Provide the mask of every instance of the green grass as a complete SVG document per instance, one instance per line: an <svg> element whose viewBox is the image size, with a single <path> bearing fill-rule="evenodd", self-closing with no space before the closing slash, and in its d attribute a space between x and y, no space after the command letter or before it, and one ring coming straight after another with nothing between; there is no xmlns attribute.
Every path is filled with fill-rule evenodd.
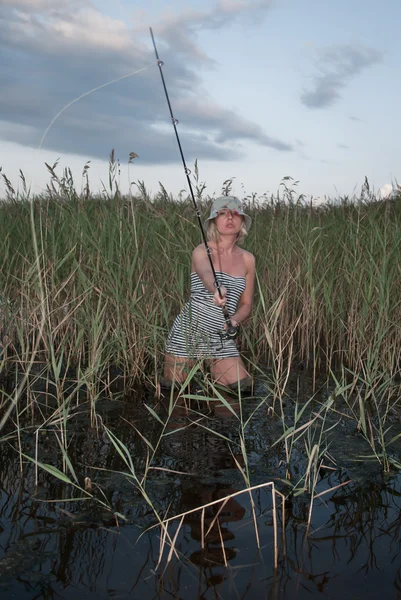
<svg viewBox="0 0 401 600"><path fill-rule="evenodd" d="M32 199L26 190L16 194L8 180L6 198L0 203L0 287L3 328L2 341L4 347L0 369L26 365L38 343L37 361L51 365L62 363L81 370L87 379L99 375L111 364L121 367L128 382L146 378L153 380L162 358L164 340L174 317L188 297L190 258L193 247L200 242L200 235L190 199L173 200L164 188L152 199L140 181L135 196L121 197L116 182L116 167L112 156L108 186L102 197L93 197L87 184L77 192L69 170L58 179L53 165L47 194ZM242 349L252 362L273 367L277 378L284 378L289 368L302 362L316 372L345 366L355 372L383 370L393 374L400 370L401 283L399 257L401 240L401 196L384 202L364 193L353 202L343 198L315 208L285 186L282 196L258 199L253 196L245 199L254 224L244 246L256 255L258 280L253 313L246 326ZM199 188L201 209L206 213L209 200Z"/></svg>
<svg viewBox="0 0 401 600"><path fill-rule="evenodd" d="M89 188L88 165L84 167L82 188L78 191L68 168L59 178L56 165L48 166L50 180L45 194L31 198L22 175L18 193L3 173L6 195L0 203L0 304L1 320L0 377L7 373L14 384L0 392L1 430L16 408L17 429L40 408L35 391L35 382L45 382L49 389L46 402L53 411L51 419L58 424L58 439L65 458L69 442L68 423L72 409L89 399L91 426L97 426L96 403L101 394L111 394L112 370L117 367L126 392L137 382L147 383L157 391L165 338L175 316L188 297L191 252L201 239L191 199L182 197L175 199L162 187L152 199L142 181L137 183L135 193L123 198L118 187L118 165L111 154L107 186L102 195L94 196ZM347 392L346 403L367 441L387 469L389 464L385 451L386 423L399 399L394 389L395 378L400 375L401 279L399 257L401 238L401 194L388 201L373 197L366 181L359 198L341 198L316 207L289 187L288 177L277 196L249 196L243 199L254 222L244 246L256 255L257 277L253 314L243 329L241 349L256 377L267 378L272 408L282 419L288 460L291 456L293 437L288 437L282 403L292 371L300 366L312 372L314 381L323 375ZM211 202L195 168L195 192L202 211L206 215ZM367 421L368 408L373 403L379 423ZM360 383L366 391L354 401L354 387ZM223 183L229 192L230 181Z"/></svg>
<svg viewBox="0 0 401 600"><path fill-rule="evenodd" d="M131 450L104 423L97 409L99 397L113 396L113 374L118 367L120 388L124 394L137 382L153 387L157 396L165 338L174 318L188 297L191 251L201 240L192 202L186 197L174 198L162 187L152 199L143 182L137 182L135 194L123 198L117 185L118 165L111 154L108 182L102 195L94 196L89 189L88 164L84 168L82 189L77 191L69 169L58 178L55 165L48 167L51 179L45 194L31 198L22 175L19 193L3 174L6 196L0 203L0 379L7 374L8 387L0 385L0 442L11 443L19 454L22 477L26 461L35 463L37 481L39 469L45 470L80 495L114 512L100 492L80 482L68 452L74 436L71 422L84 411L87 425L108 436L112 453L123 459L127 478L149 504L162 535L160 560L167 543L171 560L184 515L167 518L160 514L148 489L148 476L155 467L161 441L180 430L168 429L173 412L181 402L188 411L186 426L201 428L210 436L219 436L228 444L245 487L236 493L249 493L258 546L258 528L252 490L271 486L275 537L274 554L275 567L278 558L276 496L280 496L284 512L285 499L271 481L254 486L248 460L248 432L257 411L264 411L269 419L281 419L281 430L271 444L282 448L285 470L282 485L288 495L309 494L310 502L307 530L311 522L314 501L335 488L315 493L320 470L333 468L326 436L343 418L356 425L369 454L355 459L379 461L385 471L401 468L391 449L401 435L391 428L399 409L401 298L401 194L388 201L375 198L366 182L359 198L341 198L316 207L294 192L286 179L279 195L258 198L253 195L243 199L254 222L244 246L256 255L257 275L253 314L243 329L240 347L255 376L265 382L266 393L245 420L245 398L232 403L204 376L205 396L188 393L188 384L203 371L203 365L195 365L179 392L169 397L167 415L161 418L148 401L142 408L151 415L159 436L151 440L132 423L134 438L146 448L146 461L140 473L136 471ZM195 407L217 405L237 422L237 439L232 441L209 425L208 415ZM288 388L301 367L312 374L313 390L307 397ZM41 435L45 432L57 441L57 450L51 464L41 461ZM202 212L207 215L210 202L196 170L195 192ZM24 433L35 430L35 447L31 457L24 452ZM297 459L300 445L308 459L305 470L295 476ZM179 525L173 538L168 531L170 523ZM229 192L231 181L223 182ZM202 524L202 537L208 536Z"/></svg>

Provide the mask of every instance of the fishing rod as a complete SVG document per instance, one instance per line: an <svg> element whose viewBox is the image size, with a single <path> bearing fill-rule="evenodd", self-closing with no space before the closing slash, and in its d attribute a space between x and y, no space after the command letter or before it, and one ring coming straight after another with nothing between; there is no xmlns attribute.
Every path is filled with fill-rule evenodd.
<svg viewBox="0 0 401 600"><path fill-rule="evenodd" d="M177 129L178 121L174 116L165 81L162 69L164 63L160 60L157 49L152 29L150 26L150 33L152 40L162 82L175 134L184 169L188 184L192 201L194 206L206 251L212 271L214 279L214 284L222 300L223 297L220 286L211 257L211 250L208 244L202 222L200 213L194 194L190 178L191 171L187 166L181 144ZM238 335L238 327L233 325L231 322L227 306L222 307L223 314L227 328L226 333L226 337L233 339Z"/></svg>

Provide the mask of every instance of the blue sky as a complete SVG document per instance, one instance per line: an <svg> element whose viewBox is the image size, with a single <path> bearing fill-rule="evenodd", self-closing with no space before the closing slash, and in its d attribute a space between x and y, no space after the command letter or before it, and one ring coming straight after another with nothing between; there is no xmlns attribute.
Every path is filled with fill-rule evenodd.
<svg viewBox="0 0 401 600"><path fill-rule="evenodd" d="M274 193L285 175L298 181L298 192L321 199L358 192L366 175L376 190L389 191L394 180L400 181L401 128L399 116L401 44L398 28L401 21L401 3L397 0L335 0L226 0L210 1L118 0L112 3L101 0L0 0L0 75L2 83L0 98L0 166L16 187L21 168L37 193L44 188L49 178L44 163L53 163L60 157L60 167L71 167L79 187L84 164L90 159L90 181L94 190L107 180L107 158L112 147L121 162L121 188L127 191L129 182L143 180L151 192L157 192L159 180L173 194L187 187L148 31L152 25L164 67L164 72L188 166L198 159L200 174L210 194L219 194L224 180L233 177L236 195ZM145 67L144 71L98 91L69 106L52 125L39 151L39 143L50 122L65 105L93 88ZM128 153L134 150L140 157L127 169Z"/></svg>

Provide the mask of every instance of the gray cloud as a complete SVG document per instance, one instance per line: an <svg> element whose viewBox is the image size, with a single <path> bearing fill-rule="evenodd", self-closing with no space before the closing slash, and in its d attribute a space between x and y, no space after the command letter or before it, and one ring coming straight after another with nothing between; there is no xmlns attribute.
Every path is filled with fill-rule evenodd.
<svg viewBox="0 0 401 600"><path fill-rule="evenodd" d="M165 163L177 160L175 139L148 31L138 19L131 31L122 21L105 16L95 10L89 0L10 0L0 0L0 76L2 83L0 98L0 138L35 147L53 118L66 104L91 89L143 67L152 65L148 70L95 92L69 107L57 120L46 136L44 146L53 150L106 159L112 146L122 161L132 150L139 155L141 162ZM187 11L179 17L164 19L155 30L160 54L166 65L164 71L174 110L181 123L180 134L184 150L189 160L196 158L226 160L242 157L241 143L245 140L280 151L292 151L291 145L269 135L258 125L219 105L202 89L198 66L213 67L213 61L201 51L196 42L196 32L202 28L217 29L243 16L265 13L270 4L269 0L255 2L221 1L209 12Z"/></svg>
<svg viewBox="0 0 401 600"><path fill-rule="evenodd" d="M351 80L363 71L381 60L382 55L378 50L366 47L354 46L349 45L326 49L318 61L317 66L320 73L314 77L313 83L310 89L303 92L301 96L301 100L304 105L312 109L329 107L341 98L341 92Z"/></svg>
<svg viewBox="0 0 401 600"><path fill-rule="evenodd" d="M213 64L215 61L201 51L196 43L196 36L199 31L206 30L217 30L228 26L239 18L243 22L246 16L254 22L264 17L266 12L270 10L273 0L219 0L214 7L207 10L191 9L181 12L178 16L167 13L158 27L158 34L177 52L181 52L187 56L191 55L192 60L198 60L203 63ZM139 25L137 30L143 30L143 26Z"/></svg>
<svg viewBox="0 0 401 600"><path fill-rule="evenodd" d="M31 12L36 12L38 11L48 13L57 12L73 5L78 5L78 0L58 0L56 4L53 0L0 0L0 6L9 6L18 9L25 9ZM88 4L87 0L83 0L79 4Z"/></svg>

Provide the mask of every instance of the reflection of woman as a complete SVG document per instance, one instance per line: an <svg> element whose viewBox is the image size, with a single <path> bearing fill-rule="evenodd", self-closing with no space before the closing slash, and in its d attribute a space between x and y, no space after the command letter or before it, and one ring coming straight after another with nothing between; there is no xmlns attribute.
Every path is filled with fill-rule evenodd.
<svg viewBox="0 0 401 600"><path fill-rule="evenodd" d="M243 249L238 245L247 233L251 224L251 218L243 212L240 201L236 197L224 196L215 200L211 208L210 216L205 223L212 262L219 282L222 298L216 289L213 274L204 243L195 248L192 255L191 290L190 299L175 320L166 342L164 369L164 383L175 381L185 381L188 369L199 359L207 359L214 381L237 389L239 381L242 388L250 385L251 381L241 358L235 340L225 338L225 323L221 307L227 306L233 326L239 326L251 313L255 271L255 260L253 255Z"/></svg>
<svg viewBox="0 0 401 600"><path fill-rule="evenodd" d="M235 534L223 525L243 520L246 510L235 498L229 498L223 505L219 503L206 508L203 516L201 510L189 513L185 518L185 523L191 527L191 537L200 542L203 538L205 542L205 549L196 551L191 554L191 561L197 564L211 563L220 564L224 563L224 555L229 560L235 558L236 554L235 548L228 546L223 548L222 544L235 539ZM205 505L236 492L230 485L219 484L210 486L204 485L200 489L192 484L188 488L183 486L182 503L182 510L189 511L196 507Z"/></svg>

